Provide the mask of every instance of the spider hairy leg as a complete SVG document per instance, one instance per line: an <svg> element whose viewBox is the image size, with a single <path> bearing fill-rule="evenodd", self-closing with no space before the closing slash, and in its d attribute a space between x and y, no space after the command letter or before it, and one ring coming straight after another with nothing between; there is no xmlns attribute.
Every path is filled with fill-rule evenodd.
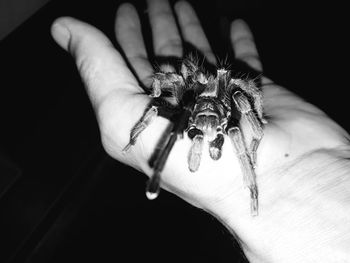
<svg viewBox="0 0 350 263"><path fill-rule="evenodd" d="M232 126L234 127L229 127L227 133L235 150L235 152L239 160L243 174L244 182L245 186L249 187L251 200L250 206L251 208L251 213L254 217L258 215L258 191L256 181L256 175L252 165L251 160L246 148L242 134L240 130L237 126Z"/></svg>
<svg viewBox="0 0 350 263"><path fill-rule="evenodd" d="M263 103L261 90L256 86L254 80L233 79L231 79L230 84L233 84L240 87L243 91L253 98L253 105L256 112L261 123L266 124L267 122L263 115Z"/></svg>
<svg viewBox="0 0 350 263"><path fill-rule="evenodd" d="M181 73L185 80L186 80L190 77L195 76L197 71L198 71L198 67L191 59L188 59L184 60L181 66Z"/></svg>
<svg viewBox="0 0 350 263"><path fill-rule="evenodd" d="M178 87L180 87L184 86L184 81L182 76L176 73L172 72L159 72L154 74L153 79L152 86L152 90L150 96L154 98L160 97L163 93L170 93L175 96L177 96L176 92L177 92Z"/></svg>
<svg viewBox="0 0 350 263"><path fill-rule="evenodd" d="M150 97L157 98L155 97L160 97L161 93L161 83L159 79L155 77L154 78L152 84L152 91L150 95Z"/></svg>
<svg viewBox="0 0 350 263"><path fill-rule="evenodd" d="M192 140L192 144L190 150L188 154L188 167L191 172L193 172L197 171L200 165L203 148L204 140L204 135L202 131L198 129L193 126L189 129L188 133L188 137Z"/></svg>
<svg viewBox="0 0 350 263"><path fill-rule="evenodd" d="M136 142L138 137L150 124L158 115L158 110L156 106L151 106L150 108L146 109L146 110L141 118L132 129L130 135L129 143L124 147L123 152L126 153Z"/></svg>
<svg viewBox="0 0 350 263"><path fill-rule="evenodd" d="M160 191L160 187L161 173L163 170L171 150L173 147L177 139L177 134L173 132L168 135L170 139L166 140L165 139L166 144L164 148L160 151L152 167L154 171L153 174L149 180L146 187L146 195L149 200L152 200L158 197Z"/></svg>
<svg viewBox="0 0 350 263"><path fill-rule="evenodd" d="M159 146L159 151L157 152L155 157L151 159L150 165L153 170L153 174L149 180L146 187L146 194L147 198L152 200L159 196L161 178L161 174L165 166L166 162L173 147L175 143L187 126L190 115L190 111L185 109L179 113L175 114L172 118L172 128L170 133L167 132L163 135L168 137L168 139L161 138L160 142L163 144Z"/></svg>
<svg viewBox="0 0 350 263"><path fill-rule="evenodd" d="M208 83L208 79L204 73L200 70L197 64L198 63L194 61L193 62L191 58L189 59L184 60L181 66L181 71L180 69L181 74L186 81L190 81L197 82L203 85L205 85Z"/></svg>
<svg viewBox="0 0 350 263"><path fill-rule="evenodd" d="M252 164L254 168L256 167L257 157L257 150L261 140L263 136L263 133L261 128L261 133L257 135L258 137L252 139L251 143L249 147L249 151L251 156L252 162Z"/></svg>
<svg viewBox="0 0 350 263"><path fill-rule="evenodd" d="M257 157L256 152L260 142L263 136L263 128L260 122L252 109L247 97L242 93L242 92L238 91L233 94L233 100L235 101L237 109L241 112L248 122L249 124L250 129L252 133L252 140L249 147L249 153L250 153L253 166L255 167Z"/></svg>

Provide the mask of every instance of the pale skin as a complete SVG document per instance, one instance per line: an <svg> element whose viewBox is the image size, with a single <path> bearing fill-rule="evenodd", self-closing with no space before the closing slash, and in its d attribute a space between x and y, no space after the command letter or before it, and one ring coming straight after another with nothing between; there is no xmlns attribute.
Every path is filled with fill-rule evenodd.
<svg viewBox="0 0 350 263"><path fill-rule="evenodd" d="M249 205L250 199L249 192L243 185L240 167L228 138L224 145L222 159L214 161L204 153L200 168L195 174L188 171L187 158L190 142L186 137L176 143L169 157L162 175L162 187L216 217L235 235L250 262L350 262L350 165L349 134L319 109L263 76L263 91L264 111L268 119L263 138L257 152L257 182L259 190L259 216L251 217ZM128 144L130 131L139 119L150 100L138 83L136 77L146 85L150 84L150 77L154 71L148 59L143 40L139 19L133 5L124 4L118 8L115 23L116 37L137 76L133 75L120 54L102 32L90 25L72 18L65 17L57 19L52 26L52 34L57 43L74 57L97 116L104 148L112 157L135 168L150 176L153 170L148 166L148 161L160 136L168 123L166 119L159 117L141 134L135 146L125 155L121 150ZM192 7L185 1L176 3L174 9L181 28L177 28L168 1L148 0L148 13L152 29L154 51L156 55L183 57L183 50L180 35L203 52L211 63L217 62ZM251 30L243 20L235 20L231 25L231 39L236 58L245 62L258 71L263 72Z"/></svg>

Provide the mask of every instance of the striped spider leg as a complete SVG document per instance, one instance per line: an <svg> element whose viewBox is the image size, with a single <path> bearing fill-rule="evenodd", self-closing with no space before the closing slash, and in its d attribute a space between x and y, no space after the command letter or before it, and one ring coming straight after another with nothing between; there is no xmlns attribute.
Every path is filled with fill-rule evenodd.
<svg viewBox="0 0 350 263"><path fill-rule="evenodd" d="M262 95L260 90L252 80L247 80L231 78L226 78L227 84L222 86L224 95L222 100L230 111L228 119L228 124L226 128L226 133L230 139L240 164L245 185L249 188L251 199L251 215L258 215L258 190L256 180L255 168L256 166L256 152L263 135L263 125L267 123L263 116L262 99ZM250 132L251 141L249 147L246 146L245 136L242 131L242 118L245 118L248 124L248 132ZM222 75L229 74L224 69Z"/></svg>

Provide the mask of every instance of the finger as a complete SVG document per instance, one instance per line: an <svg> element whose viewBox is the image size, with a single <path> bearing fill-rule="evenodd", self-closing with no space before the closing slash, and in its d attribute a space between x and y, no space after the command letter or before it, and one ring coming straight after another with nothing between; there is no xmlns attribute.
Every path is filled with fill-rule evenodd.
<svg viewBox="0 0 350 263"><path fill-rule="evenodd" d="M135 96L135 94L142 93L142 91L133 75L127 67L122 57L114 48L109 40L97 29L87 24L72 18L64 17L66 18L60 18L54 22L51 28L52 35L56 42L63 48L71 53L75 59L79 71L95 110L103 138L105 134L111 134L120 145L110 148L120 149L127 144L130 129L145 108L149 100L148 96L144 95ZM127 112L129 118L124 117Z"/></svg>
<svg viewBox="0 0 350 263"><path fill-rule="evenodd" d="M115 24L115 30L116 38L118 42L122 48L127 58L132 66L140 81L147 86L149 86L151 81L151 76L153 73L153 69L148 59L147 54L142 35L141 27L139 18L136 10L132 5L127 3L120 6L117 12Z"/></svg>
<svg viewBox="0 0 350 263"><path fill-rule="evenodd" d="M153 36L153 42L155 55L160 56L169 56L182 57L182 45L180 35L178 30L176 24L171 8L167 0L148 0L148 7L150 22L152 30Z"/></svg>
<svg viewBox="0 0 350 263"><path fill-rule="evenodd" d="M239 19L232 22L231 27L231 39L236 59L240 60L248 64L249 66L258 71L262 71L262 66L257 50L254 40L253 36L247 24L243 20Z"/></svg>
<svg viewBox="0 0 350 263"><path fill-rule="evenodd" d="M184 1L180 1L175 4L175 11L177 15L182 34L185 40L194 46L200 51L201 51L210 63L216 64L216 59L213 53L209 43L206 37L199 20L193 8L188 2Z"/></svg>
<svg viewBox="0 0 350 263"><path fill-rule="evenodd" d="M125 85L129 87L131 93L140 92L141 88L137 84L137 82L133 75L127 67L122 57L115 49L107 37L97 29L85 23L69 17L64 17L56 20L53 24L51 30L53 37L60 46L72 54L76 61L77 67L86 86L89 94L93 103L99 103L108 94Z"/></svg>

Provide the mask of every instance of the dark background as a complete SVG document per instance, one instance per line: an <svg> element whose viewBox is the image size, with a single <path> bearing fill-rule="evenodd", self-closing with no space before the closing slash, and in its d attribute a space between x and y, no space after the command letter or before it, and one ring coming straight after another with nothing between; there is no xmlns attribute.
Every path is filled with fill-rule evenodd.
<svg viewBox="0 0 350 263"><path fill-rule="evenodd" d="M213 218L164 191L157 200L150 202L144 196L145 176L109 158L101 147L98 129L92 109L72 59L56 45L50 35L50 26L54 19L60 16L73 16L93 24L104 32L115 42L113 34L114 17L119 1L83 1L53 0L0 43L0 262L139 262L245 262L231 235ZM328 9L321 13L319 6L308 8L287 0L280 9L261 1L231 1L217 0L213 1L191 1L196 9L215 52L219 57L232 56L227 36L229 21L235 18L244 18L250 25L254 33L266 74L276 82L287 87L325 111L346 129L350 129L348 118L348 79L346 54L347 18L339 13ZM145 11L145 4L141 0L136 6L143 17L145 33L149 31Z"/></svg>

